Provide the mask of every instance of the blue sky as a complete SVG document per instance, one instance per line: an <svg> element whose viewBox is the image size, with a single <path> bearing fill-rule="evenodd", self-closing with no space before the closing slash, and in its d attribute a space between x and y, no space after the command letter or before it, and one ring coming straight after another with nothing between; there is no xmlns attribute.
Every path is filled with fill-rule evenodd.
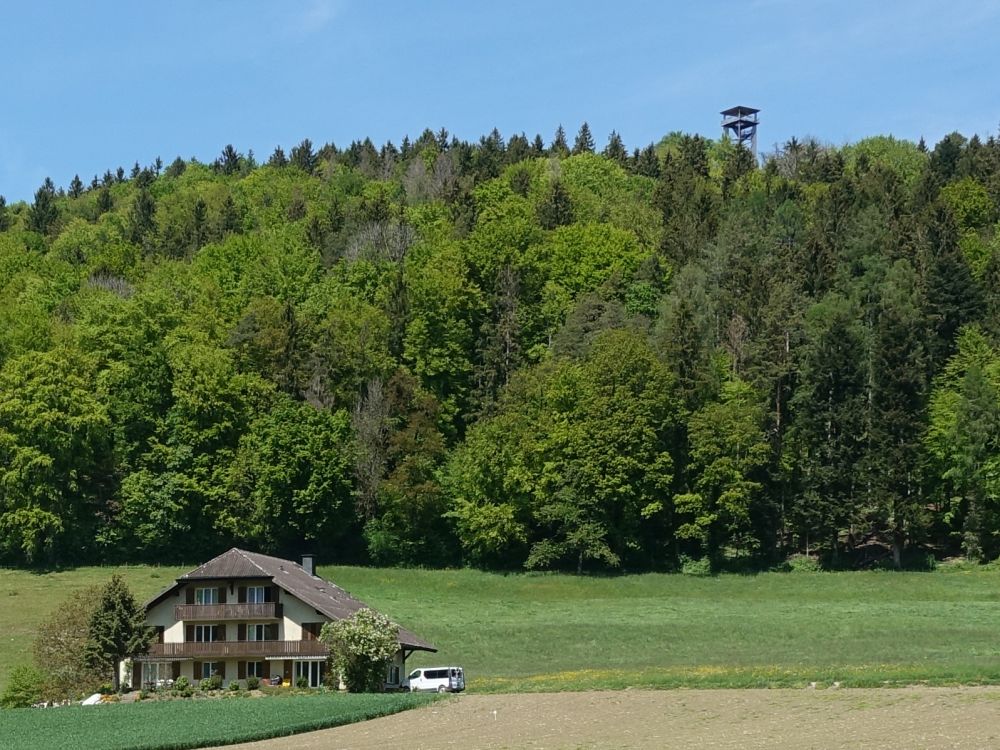
<svg viewBox="0 0 1000 750"><path fill-rule="evenodd" d="M933 143L949 132L996 134L1000 113L996 52L1000 47L1000 3L983 0L839 0L769 0L665 2L511 1L502 3L347 0L174 0L168 2L40 0L5 4L0 17L0 192L11 201L29 198L47 175L63 186L78 172L85 181L109 168L183 156L212 161L227 142L265 159L278 143L288 149L304 138L343 145L368 135L378 143L442 127L471 140L497 126L503 134L540 132L547 141L561 122L571 137L587 119L601 147L614 127L630 148L647 144L673 129L718 136L720 109L740 103L761 108L760 149L793 136L813 136L836 145L881 133Z"/></svg>

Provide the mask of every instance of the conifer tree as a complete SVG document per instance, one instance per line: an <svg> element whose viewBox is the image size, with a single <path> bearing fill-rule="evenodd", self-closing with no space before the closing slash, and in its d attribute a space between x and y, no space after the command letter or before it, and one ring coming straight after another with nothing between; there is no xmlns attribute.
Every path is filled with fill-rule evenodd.
<svg viewBox="0 0 1000 750"><path fill-rule="evenodd" d="M231 194L228 194L223 204L221 213L220 224L221 234L224 236L231 233L241 233L242 225L242 219Z"/></svg>
<svg viewBox="0 0 1000 750"><path fill-rule="evenodd" d="M130 179L134 179L140 175L141 168L137 160L133 166L130 173Z"/></svg>
<svg viewBox="0 0 1000 750"><path fill-rule="evenodd" d="M187 164L182 158L177 156L167 168L164 175L169 178L175 178L180 176L186 170Z"/></svg>
<svg viewBox="0 0 1000 750"><path fill-rule="evenodd" d="M137 193L133 203L130 215L130 237L133 242L149 250L149 241L155 230L155 218L156 204L148 189L144 188Z"/></svg>
<svg viewBox="0 0 1000 750"><path fill-rule="evenodd" d="M118 666L121 661L145 653L151 640L152 630L145 625L145 612L138 603L122 577L116 573L101 590L99 599L90 620L86 650L87 660L90 666L106 674L110 671L116 693L120 688L120 675Z"/></svg>
<svg viewBox="0 0 1000 750"><path fill-rule="evenodd" d="M98 214L100 215L109 212L113 209L113 200L110 190L107 186L103 186L98 193L97 206Z"/></svg>
<svg viewBox="0 0 1000 750"><path fill-rule="evenodd" d="M571 154L576 155L586 153L594 153L595 145L588 123L585 121L581 126L575 139L574 145Z"/></svg>
<svg viewBox="0 0 1000 750"><path fill-rule="evenodd" d="M10 221L8 214L6 200L4 196L0 194L0 232L6 231L9 227Z"/></svg>
<svg viewBox="0 0 1000 750"><path fill-rule="evenodd" d="M624 168L628 165L628 154L621 138L617 132L613 130L610 135L608 142L603 152L605 157L615 162Z"/></svg>
<svg viewBox="0 0 1000 750"><path fill-rule="evenodd" d="M280 168L287 166L289 162L281 146L280 145L275 147L275 148L267 163L270 166Z"/></svg>
<svg viewBox="0 0 1000 750"><path fill-rule="evenodd" d="M929 343L929 352L932 366L936 368L953 352L957 333L961 327L975 319L981 311L983 304L982 292L972 275L958 243L958 232L952 213L944 205L938 205L928 227L928 250L930 257L926 263L927 273L927 300L929 317L934 334Z"/></svg>
<svg viewBox="0 0 1000 750"><path fill-rule="evenodd" d="M317 162L310 139L306 138L298 145L294 147L291 152L290 161L292 165L297 167L308 174L312 174L316 166Z"/></svg>
<svg viewBox="0 0 1000 750"><path fill-rule="evenodd" d="M29 212L28 223L29 229L45 235L51 229L58 217L58 209L55 202L56 197L54 184L50 178L46 178L41 187L36 191L33 204Z"/></svg>
<svg viewBox="0 0 1000 750"><path fill-rule="evenodd" d="M792 400L794 461L803 483L791 510L804 549L825 542L835 562L839 552L838 533L857 518L863 487L856 469L864 454L865 414L865 375L861 359L864 347L858 321L860 316L855 305L838 295L830 294L810 310L807 317L809 337L801 351L800 366L800 385Z"/></svg>
<svg viewBox="0 0 1000 750"><path fill-rule="evenodd" d="M552 184L546 197L540 205L538 210L539 214L539 222L544 229L553 229L559 226L564 226L572 223L574 219L574 213L570 196L568 192L559 180L555 180Z"/></svg>
<svg viewBox="0 0 1000 750"><path fill-rule="evenodd" d="M563 158L569 154L569 150L566 137L565 131L561 123L557 129L552 143L549 149L550 154L558 158Z"/></svg>
<svg viewBox="0 0 1000 750"><path fill-rule="evenodd" d="M659 158L656 153L654 146L650 144L638 154L635 160L635 174L653 178L659 177L661 171Z"/></svg>
<svg viewBox="0 0 1000 750"><path fill-rule="evenodd" d="M220 156L215 163L216 170L225 175L233 175L239 172L241 167L242 157L237 151L232 144L227 144L224 148Z"/></svg>
<svg viewBox="0 0 1000 750"><path fill-rule="evenodd" d="M545 149L544 142L540 134L536 134L536 135L532 143L532 148L533 156L537 157L545 155Z"/></svg>
<svg viewBox="0 0 1000 750"><path fill-rule="evenodd" d="M80 197L84 190L84 186L78 174L76 174L70 183L69 194L73 199Z"/></svg>

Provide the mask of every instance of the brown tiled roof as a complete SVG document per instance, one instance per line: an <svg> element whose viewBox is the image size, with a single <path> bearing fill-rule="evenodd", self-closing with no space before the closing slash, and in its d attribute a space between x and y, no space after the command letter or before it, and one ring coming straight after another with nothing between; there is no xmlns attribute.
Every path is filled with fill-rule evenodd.
<svg viewBox="0 0 1000 750"><path fill-rule="evenodd" d="M269 578L277 585L332 620L345 619L367 605L333 583L308 573L296 562L233 548L178 578L177 583L160 593L145 606L150 607L177 586L189 581L212 579ZM399 628L398 636L400 645L406 648L431 651L437 650L433 645L404 628Z"/></svg>

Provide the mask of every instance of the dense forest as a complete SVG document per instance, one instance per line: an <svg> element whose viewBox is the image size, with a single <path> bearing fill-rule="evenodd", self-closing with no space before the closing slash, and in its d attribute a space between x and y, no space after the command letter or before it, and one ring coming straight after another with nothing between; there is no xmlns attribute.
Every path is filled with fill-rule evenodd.
<svg viewBox="0 0 1000 750"><path fill-rule="evenodd" d="M493 132L473 144L429 129L413 142L276 149L264 164L228 145L212 165L184 159L112 171L59 189L47 179L30 203L0 204L0 562L13 565L203 560L233 544L285 555L312 550L328 561L598 571L772 566L795 554L818 555L828 566L919 565L950 554L991 561L1000 549L1000 141L950 134L933 148L880 136L839 148L793 139L758 160L730 142L677 133L631 153L614 132L601 150L585 124L571 140L561 127L551 142Z"/></svg>

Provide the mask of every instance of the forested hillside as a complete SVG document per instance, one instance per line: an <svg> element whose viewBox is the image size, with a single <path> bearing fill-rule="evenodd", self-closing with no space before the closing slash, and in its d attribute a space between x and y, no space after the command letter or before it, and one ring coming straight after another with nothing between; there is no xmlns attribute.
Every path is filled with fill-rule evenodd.
<svg viewBox="0 0 1000 750"><path fill-rule="evenodd" d="M0 562L17 565L203 560L233 544L284 555L312 550L328 561L508 568L673 569L683 564L768 566L798 552L817 553L830 565L850 565L880 549L898 565L959 553L987 561L1000 553L1000 141L950 135L932 149L880 136L838 149L792 140L757 164L749 153L726 142L678 134L630 154L615 133L599 154L585 125L571 144L561 129L552 143L494 132L471 145L439 132L393 144L278 148L264 164L228 145L214 164L177 160L38 189L32 204L0 205Z"/></svg>

